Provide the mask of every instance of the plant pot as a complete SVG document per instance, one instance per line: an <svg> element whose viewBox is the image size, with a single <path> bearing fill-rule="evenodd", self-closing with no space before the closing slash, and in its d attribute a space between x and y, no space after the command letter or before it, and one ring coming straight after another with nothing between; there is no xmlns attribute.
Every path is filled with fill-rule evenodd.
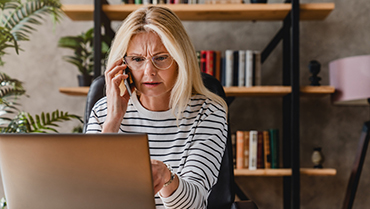
<svg viewBox="0 0 370 209"><path fill-rule="evenodd" d="M250 0L251 3L267 3L267 0Z"/></svg>
<svg viewBox="0 0 370 209"><path fill-rule="evenodd" d="M92 81L93 77L92 75L80 75L76 76L78 77L78 85L81 86L90 86Z"/></svg>

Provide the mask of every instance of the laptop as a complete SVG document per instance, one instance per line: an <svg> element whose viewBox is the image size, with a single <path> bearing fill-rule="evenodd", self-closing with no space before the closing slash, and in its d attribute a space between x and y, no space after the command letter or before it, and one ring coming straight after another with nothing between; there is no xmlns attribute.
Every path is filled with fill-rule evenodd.
<svg viewBox="0 0 370 209"><path fill-rule="evenodd" d="M124 134L0 134L0 166L5 195L9 209L96 209L106 208L111 209L121 208L136 209L148 209L155 208L150 158L148 144L147 135L143 134L128 135Z"/></svg>

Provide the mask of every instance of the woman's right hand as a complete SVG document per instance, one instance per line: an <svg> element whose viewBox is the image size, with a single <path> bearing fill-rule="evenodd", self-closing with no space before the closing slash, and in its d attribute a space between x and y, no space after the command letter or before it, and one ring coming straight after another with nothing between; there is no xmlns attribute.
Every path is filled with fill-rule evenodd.
<svg viewBox="0 0 370 209"><path fill-rule="evenodd" d="M130 98L130 96L127 91L121 96L120 94L120 90L119 86L123 80L128 78L128 75L122 73L128 65L123 64L122 58L114 63L111 67L106 70L105 75L106 88L107 106L107 116L105 121L103 125L102 133L117 133L119 129L122 119L126 111L128 102Z"/></svg>

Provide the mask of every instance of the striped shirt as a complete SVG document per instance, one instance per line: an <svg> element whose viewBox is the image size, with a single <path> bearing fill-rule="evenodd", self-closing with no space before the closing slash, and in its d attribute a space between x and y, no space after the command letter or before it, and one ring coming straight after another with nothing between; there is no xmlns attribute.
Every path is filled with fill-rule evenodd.
<svg viewBox="0 0 370 209"><path fill-rule="evenodd" d="M185 110L182 118L176 121L176 117L172 114L170 110L158 112L146 110L139 102L134 92L128 104L126 112L120 126L119 133L147 133L149 142L150 155L152 159L159 160L170 165L179 178L179 185L176 191L170 196L165 198L156 193L155 198L156 208L188 208L195 209L206 208L207 204L207 200L213 186L216 183L223 154L226 146L227 131L227 126L226 113L222 106L211 100L203 95L193 95ZM87 133L96 133L101 132L103 124L107 115L107 101L105 96L95 104L88 122Z"/></svg>

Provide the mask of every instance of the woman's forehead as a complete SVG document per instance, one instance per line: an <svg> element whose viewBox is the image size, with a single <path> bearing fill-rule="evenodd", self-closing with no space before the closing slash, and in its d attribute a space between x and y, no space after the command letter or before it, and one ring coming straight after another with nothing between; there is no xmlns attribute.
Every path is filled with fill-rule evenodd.
<svg viewBox="0 0 370 209"><path fill-rule="evenodd" d="M156 53L168 52L159 36L155 33L151 32L142 32L144 33L135 34L131 39L128 46L127 53L131 53L143 55L151 54Z"/></svg>

